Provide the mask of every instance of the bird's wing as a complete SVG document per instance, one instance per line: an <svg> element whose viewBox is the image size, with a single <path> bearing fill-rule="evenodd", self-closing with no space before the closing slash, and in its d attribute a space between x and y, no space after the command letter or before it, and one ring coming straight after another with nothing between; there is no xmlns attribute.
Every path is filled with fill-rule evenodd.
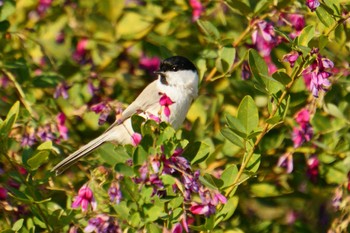
<svg viewBox="0 0 350 233"><path fill-rule="evenodd" d="M136 113L142 111L147 111L151 105L152 106L158 103L160 98L160 95L158 91L157 84L157 80L155 80L147 86L133 102L123 111L121 119L117 119L106 131L106 132L125 121L125 120L129 118Z"/></svg>

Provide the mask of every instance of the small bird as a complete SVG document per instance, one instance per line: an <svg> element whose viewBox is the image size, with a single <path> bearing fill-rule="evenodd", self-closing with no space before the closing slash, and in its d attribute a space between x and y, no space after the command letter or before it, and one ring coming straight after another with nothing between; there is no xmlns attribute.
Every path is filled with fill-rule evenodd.
<svg viewBox="0 0 350 233"><path fill-rule="evenodd" d="M51 171L59 175L70 166L106 142L111 142L123 145L132 143L132 136L134 132L131 123L131 116L137 114L146 118L153 116L159 117L163 121L167 121L171 124L173 128L178 129L184 121L191 104L198 94L198 85L199 81L198 72L194 64L186 58L181 56L173 56L161 62L159 70L155 71L157 79L148 85L134 101L123 111L122 116L118 119L101 135L87 144L83 146L56 165ZM168 107L169 112L162 111L161 98L164 97L171 99L171 103Z"/></svg>

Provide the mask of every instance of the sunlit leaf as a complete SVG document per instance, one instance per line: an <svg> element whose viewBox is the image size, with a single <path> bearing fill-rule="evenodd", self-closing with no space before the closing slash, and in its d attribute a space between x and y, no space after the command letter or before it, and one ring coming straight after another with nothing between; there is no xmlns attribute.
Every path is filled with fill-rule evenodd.
<svg viewBox="0 0 350 233"><path fill-rule="evenodd" d="M223 128L221 131L222 135L226 138L231 142L237 146L241 148L245 148L244 147L243 139L232 131L231 129L227 128Z"/></svg>
<svg viewBox="0 0 350 233"><path fill-rule="evenodd" d="M255 103L251 96L245 96L241 102L238 108L237 118L238 118L244 127L246 131L244 132L248 135L253 131L257 129L259 121L259 118L258 109Z"/></svg>
<svg viewBox="0 0 350 233"><path fill-rule="evenodd" d="M312 25L308 25L303 29L298 38L297 43L300 46L308 46L308 44L314 36L315 34L315 27Z"/></svg>
<svg viewBox="0 0 350 233"><path fill-rule="evenodd" d="M226 167L221 176L221 180L223 181L223 186L219 188L221 188L222 189L226 187L228 187L232 185L235 179L238 172L238 169L236 165L231 165L227 167Z"/></svg>

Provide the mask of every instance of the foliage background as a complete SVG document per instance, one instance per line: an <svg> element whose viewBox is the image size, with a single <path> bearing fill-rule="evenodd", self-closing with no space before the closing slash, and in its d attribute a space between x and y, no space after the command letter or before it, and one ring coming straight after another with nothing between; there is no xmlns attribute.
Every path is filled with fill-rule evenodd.
<svg viewBox="0 0 350 233"><path fill-rule="evenodd" d="M346 232L349 228L349 211L350 123L349 66L350 56L349 3L345 0L325 0L312 12L303 1L237 1L202 1L199 6L185 0L167 1L73 1L0 0L0 73L1 141L1 212L0 228L7 232L82 231L88 224L88 219L99 213L108 213L119 221L120 227L129 232L146 230L160 233L162 228L173 229L181 219L175 216L168 221L161 216L149 214L155 209L141 208L138 218L125 192L132 180L120 187L125 199L121 207L108 201L107 190L117 171L125 176L129 174L114 167L117 163L125 162L137 149L129 147L115 147L108 143L59 177L53 177L49 170L70 152L102 133L114 119L115 112L128 105L154 77L148 58L163 59L175 54L186 56L195 63L199 70L201 79L199 96L192 106L182 129L170 136L192 143L201 142L201 147L191 159L202 153L201 161L193 164L193 169L199 169L204 183L226 195L228 203L216 206L218 214L227 204L225 215L215 214L211 217L195 216L192 231L209 230L216 232ZM333 61L332 75L329 79L332 85L327 91L321 90L317 99L312 94L303 80L302 71L316 60L313 48L318 48L318 54ZM86 181L91 187L99 204L98 210L85 213L71 208L71 204L79 189ZM297 114L304 107L310 112L310 126L313 131L312 138L299 146L293 144L293 130L298 127ZM252 35L259 32L260 22L269 22L275 30L267 33L278 41L271 44L263 42L269 49L266 55ZM107 124L98 125L100 115L92 111L91 107L101 102L109 105ZM283 56L296 50L300 55L293 69ZM288 14L300 14L305 21L301 29L288 18ZM155 203L147 196L149 190L142 188L139 203ZM290 172L283 165L295 165ZM277 162L282 158L288 158L282 164ZM293 32L300 35L294 40ZM187 205L181 211L189 210Z"/></svg>

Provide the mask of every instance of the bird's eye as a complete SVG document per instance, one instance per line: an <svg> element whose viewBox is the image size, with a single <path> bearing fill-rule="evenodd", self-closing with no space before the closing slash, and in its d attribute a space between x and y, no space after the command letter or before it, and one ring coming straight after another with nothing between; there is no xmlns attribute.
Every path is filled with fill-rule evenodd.
<svg viewBox="0 0 350 233"><path fill-rule="evenodd" d="M172 71L177 71L178 70L177 66L172 66Z"/></svg>

